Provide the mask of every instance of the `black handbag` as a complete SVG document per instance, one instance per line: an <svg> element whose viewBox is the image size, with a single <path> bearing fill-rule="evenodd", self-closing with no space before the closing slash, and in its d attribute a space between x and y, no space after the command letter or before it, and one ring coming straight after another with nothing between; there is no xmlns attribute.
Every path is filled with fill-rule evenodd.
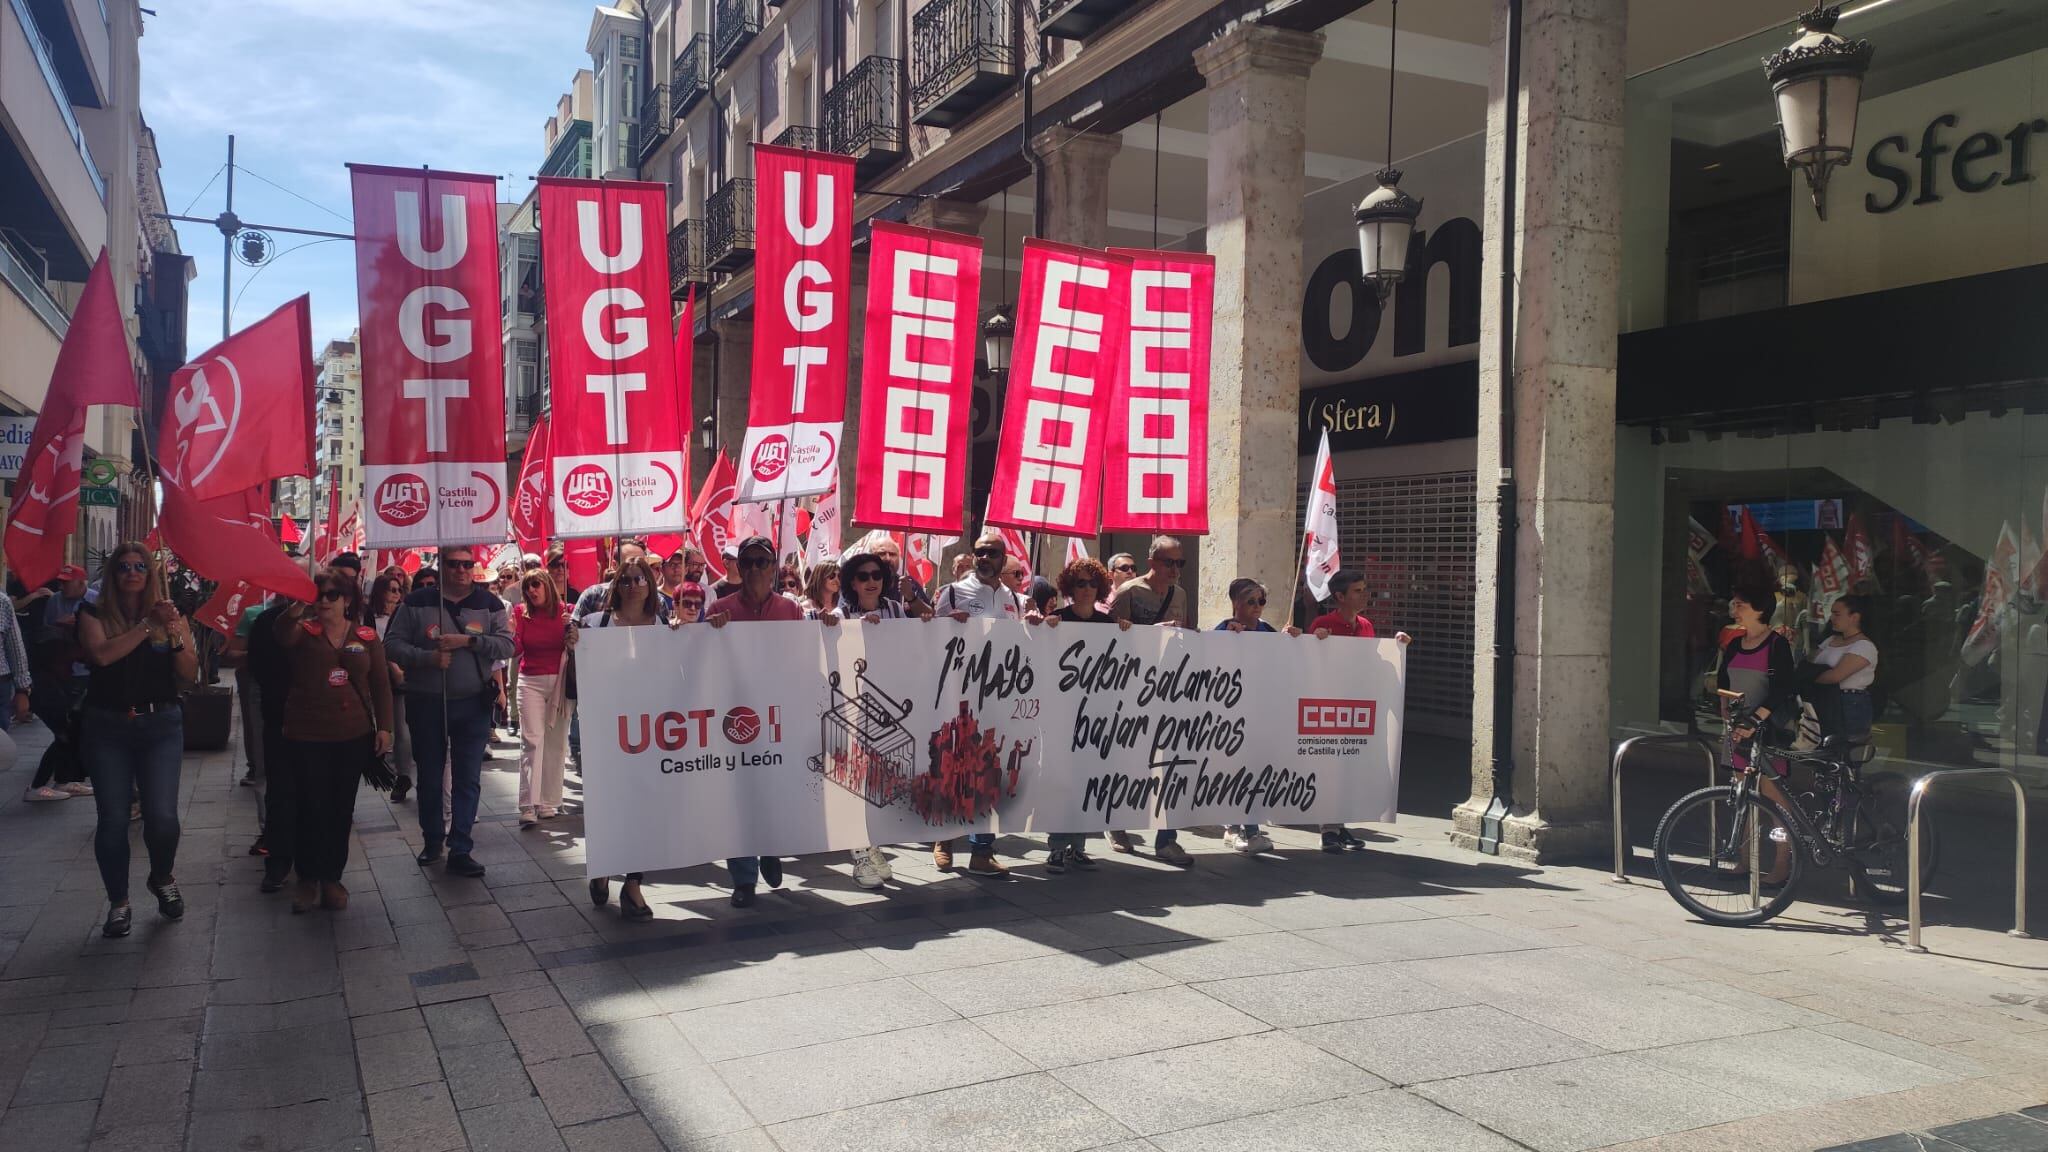
<svg viewBox="0 0 2048 1152"><path fill-rule="evenodd" d="M371 751L363 767L363 779L373 790L389 793L397 783L398 775L390 761L389 753L380 753L375 750L376 718L373 704L363 686L355 677L351 676L350 680L363 704L366 716L370 718L373 728L370 747Z"/></svg>

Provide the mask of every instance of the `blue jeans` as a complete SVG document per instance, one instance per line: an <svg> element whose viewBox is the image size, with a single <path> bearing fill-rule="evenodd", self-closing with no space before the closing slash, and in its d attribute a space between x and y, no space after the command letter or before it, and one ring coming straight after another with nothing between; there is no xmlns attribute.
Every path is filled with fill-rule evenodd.
<svg viewBox="0 0 2048 1152"><path fill-rule="evenodd" d="M16 678L11 674L0 675L0 731L10 731L14 720L14 701Z"/></svg>
<svg viewBox="0 0 2048 1152"><path fill-rule="evenodd" d="M1158 848L1177 843L1178 831L1172 829L1158 830L1153 835L1153 846L1156 853Z"/></svg>
<svg viewBox="0 0 2048 1152"><path fill-rule="evenodd" d="M731 884L735 886L756 886L759 878L759 857L755 856L729 858L726 863Z"/></svg>
<svg viewBox="0 0 2048 1152"><path fill-rule="evenodd" d="M140 794L144 843L149 857L151 881L162 881L172 877L180 834L177 806L183 745L182 710L175 707L137 716L105 709L87 709L83 726L83 753L94 789L97 819L93 848L110 903L121 904L128 900L130 852L128 830L130 804Z"/></svg>
<svg viewBox="0 0 2048 1152"><path fill-rule="evenodd" d="M445 773L452 773L452 819L447 823L446 846L452 855L467 855L473 848L471 833L480 800L480 772L489 735L492 706L485 694L456 700L428 694L414 694L407 699L406 715L416 771L418 818L427 848L439 847L443 841L442 782Z"/></svg>

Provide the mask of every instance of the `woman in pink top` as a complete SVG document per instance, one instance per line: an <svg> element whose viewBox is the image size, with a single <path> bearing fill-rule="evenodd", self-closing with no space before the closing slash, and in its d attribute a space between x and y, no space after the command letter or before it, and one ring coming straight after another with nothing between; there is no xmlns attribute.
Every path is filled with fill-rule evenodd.
<svg viewBox="0 0 2048 1152"><path fill-rule="evenodd" d="M571 713L560 678L567 641L568 614L552 580L544 572L528 573L521 582L521 600L512 613L515 658L518 662L518 686L522 749L518 798L519 827L531 828L540 820L554 818L561 803L565 752Z"/></svg>

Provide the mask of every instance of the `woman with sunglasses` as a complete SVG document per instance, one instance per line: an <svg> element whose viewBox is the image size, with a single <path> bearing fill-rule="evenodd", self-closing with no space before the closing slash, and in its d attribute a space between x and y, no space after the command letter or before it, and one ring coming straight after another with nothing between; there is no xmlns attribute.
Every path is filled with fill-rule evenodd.
<svg viewBox="0 0 2048 1152"><path fill-rule="evenodd" d="M600 610L584 616L578 623L579 628L601 628L661 625L673 626L662 606L655 570L643 555L632 555L619 563ZM626 874L620 894L621 916L628 921L645 921L653 919L654 913L641 894L642 872ZM604 907L610 899L610 877L590 877L589 891L593 907ZM573 653L578 635L573 629L565 637L565 648Z"/></svg>
<svg viewBox="0 0 2048 1152"><path fill-rule="evenodd" d="M1233 614L1217 624L1213 631L1237 633L1276 633L1281 631L1263 620L1263 613L1269 598L1266 586L1249 577L1239 577L1227 587ZM1226 825L1225 846L1244 855L1272 851L1274 846L1270 838L1256 824ZM1300 636L1300 629L1290 623L1283 629L1288 636Z"/></svg>
<svg viewBox="0 0 2048 1152"><path fill-rule="evenodd" d="M836 611L841 598L842 589L841 564L835 561L826 560L812 566L805 585L802 605L806 619L816 619Z"/></svg>
<svg viewBox="0 0 2048 1152"><path fill-rule="evenodd" d="M317 579L318 601L310 612L305 604L292 604L276 622L276 635L291 673L284 723L287 770L297 777L289 793L291 809L271 812L272 821L290 821L293 859L300 883L290 905L295 915L320 908L337 911L347 908L349 894L340 881L348 861L348 840L357 790L371 758L392 748L393 714L389 661L375 627L357 622L362 603L360 586L351 572L329 569Z"/></svg>
<svg viewBox="0 0 2048 1152"><path fill-rule="evenodd" d="M802 606L803 598L803 584L795 568L788 564L783 564L778 567L776 574L776 591L783 596L797 602Z"/></svg>
<svg viewBox="0 0 2048 1152"><path fill-rule="evenodd" d="M1115 625L1126 631L1132 626L1129 620L1116 620L1101 606L1111 593L1111 576L1099 561L1085 557L1071 563L1058 575L1057 592L1068 602L1045 620L1048 626L1057 627L1062 623ZM1063 874L1071 868L1093 869L1098 862L1085 851L1087 832L1049 833L1046 871L1053 874Z"/></svg>
<svg viewBox="0 0 2048 1152"><path fill-rule="evenodd" d="M139 795L145 845L151 863L146 883L165 919L181 919L185 907L173 873L180 832L177 810L184 729L178 694L179 681L196 681L200 669L188 625L163 593L162 575L142 543L125 542L116 547L104 561L99 601L79 617L80 642L91 670L84 706L82 751L94 789L97 817L93 848L111 906L102 931L108 937L126 937L133 923L128 895L130 802Z"/></svg>
<svg viewBox="0 0 2048 1152"><path fill-rule="evenodd" d="M569 628L569 609L563 604L552 578L537 569L519 580L520 602L511 610L522 749L518 797L518 822L521 829L534 827L538 821L554 819L561 804L570 707L561 678Z"/></svg>
<svg viewBox="0 0 2048 1152"><path fill-rule="evenodd" d="M836 619L855 620L868 624L878 624L885 620L904 619L908 614L903 604L895 598L896 582L893 568L879 554L862 550L849 553L837 567L840 578L833 582L839 586ZM878 889L893 879L893 868L879 844L851 850L853 877L857 885L865 889Z"/></svg>

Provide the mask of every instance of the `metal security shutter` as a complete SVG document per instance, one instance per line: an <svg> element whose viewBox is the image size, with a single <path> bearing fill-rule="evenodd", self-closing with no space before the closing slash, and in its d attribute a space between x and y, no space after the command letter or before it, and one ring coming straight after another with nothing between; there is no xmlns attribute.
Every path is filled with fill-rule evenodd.
<svg viewBox="0 0 2048 1152"><path fill-rule="evenodd" d="M1404 630L1416 638L1408 659L1407 713L1412 730L1464 739L1470 737L1473 671L1476 523L1475 473L1458 472L1338 481L1338 503L1341 558L1345 567L1363 569L1373 600L1366 614L1382 637ZM1306 507L1305 485L1296 507Z"/></svg>

